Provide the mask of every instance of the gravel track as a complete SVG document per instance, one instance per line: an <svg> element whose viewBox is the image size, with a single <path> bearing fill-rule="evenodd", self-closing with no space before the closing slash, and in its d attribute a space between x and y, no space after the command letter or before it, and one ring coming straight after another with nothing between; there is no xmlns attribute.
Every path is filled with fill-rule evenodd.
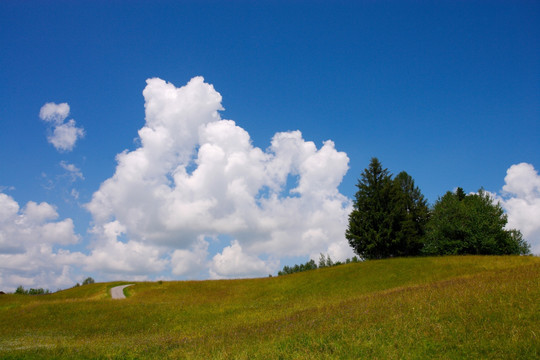
<svg viewBox="0 0 540 360"><path fill-rule="evenodd" d="M112 299L124 299L126 298L123 291L126 287L134 285L135 284L127 284L129 285L124 285L118 286L111 288L111 295Z"/></svg>

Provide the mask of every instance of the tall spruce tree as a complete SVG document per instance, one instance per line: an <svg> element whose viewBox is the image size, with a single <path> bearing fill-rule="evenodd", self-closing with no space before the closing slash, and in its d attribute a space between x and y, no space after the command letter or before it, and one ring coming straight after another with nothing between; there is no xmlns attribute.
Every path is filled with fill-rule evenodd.
<svg viewBox="0 0 540 360"><path fill-rule="evenodd" d="M398 199L395 205L395 211L398 217L398 221L394 222L395 242L396 243L395 250L397 256L412 256L420 254L424 243L425 229L429 219L430 213L427 201L422 194L419 188L416 186L412 177L404 171L403 171L394 178L394 183L398 188Z"/></svg>
<svg viewBox="0 0 540 360"><path fill-rule="evenodd" d="M418 188L414 184L414 180L405 172L400 173L394 180L388 170L384 169L377 158L372 158L370 164L362 173L357 185L358 189L353 206L353 210L349 216L349 225L345 235L354 251L364 259L380 259L389 257L418 255L423 245L424 228L429 216L429 211L426 201Z"/></svg>
<svg viewBox="0 0 540 360"><path fill-rule="evenodd" d="M392 184L388 170L383 168L377 158L372 158L368 167L362 172L361 177L357 184L358 191L356 193L352 211L349 216L349 224L346 232L346 236L351 246L358 255L366 259L373 259L388 257L389 231L391 228L389 220L389 215L391 208L388 201L391 196L392 188Z"/></svg>

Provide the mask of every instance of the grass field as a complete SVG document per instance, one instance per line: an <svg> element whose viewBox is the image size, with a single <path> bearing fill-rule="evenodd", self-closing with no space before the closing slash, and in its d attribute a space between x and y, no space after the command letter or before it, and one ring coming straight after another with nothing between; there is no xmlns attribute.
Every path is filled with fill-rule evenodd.
<svg viewBox="0 0 540 360"><path fill-rule="evenodd" d="M46 296L0 295L0 359L36 358L109 358L286 359L429 359L540 359L540 257L491 257L469 256L464 257L414 258L371 261L270 278L239 280L173 282L145 282L126 288L127 300L111 300L108 289L126 282L90 284Z"/></svg>

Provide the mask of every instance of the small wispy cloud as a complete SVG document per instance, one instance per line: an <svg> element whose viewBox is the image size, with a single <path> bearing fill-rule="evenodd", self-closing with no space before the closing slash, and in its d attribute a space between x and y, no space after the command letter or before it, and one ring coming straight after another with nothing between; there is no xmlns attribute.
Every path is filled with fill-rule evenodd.
<svg viewBox="0 0 540 360"><path fill-rule="evenodd" d="M60 161L60 165L63 169L67 171L68 176L70 177L72 182L74 182L79 179L84 181L84 176L81 170L78 168L73 164L68 163L64 161Z"/></svg>
<svg viewBox="0 0 540 360"><path fill-rule="evenodd" d="M76 200L78 200L80 195L78 191L76 189L72 189L70 195Z"/></svg>
<svg viewBox="0 0 540 360"><path fill-rule="evenodd" d="M66 103L55 104L51 102L42 106L39 115L42 120L49 124L50 130L49 128L50 133L47 138L49 143L50 143L59 151L72 151L77 140L85 135L84 128L76 126L76 122L72 119L65 121L70 111L70 106Z"/></svg>
<svg viewBox="0 0 540 360"><path fill-rule="evenodd" d="M50 102L52 103L48 103L44 104L40 110L39 116L43 121L49 122L55 125L59 125L62 124L69 114L70 108L67 103L62 103L58 104Z"/></svg>

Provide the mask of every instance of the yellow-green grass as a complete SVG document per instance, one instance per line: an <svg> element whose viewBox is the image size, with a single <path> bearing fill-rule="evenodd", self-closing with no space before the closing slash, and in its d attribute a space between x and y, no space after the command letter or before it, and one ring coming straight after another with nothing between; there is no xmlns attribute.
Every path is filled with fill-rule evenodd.
<svg viewBox="0 0 540 360"><path fill-rule="evenodd" d="M111 300L108 289L125 282L91 284L43 296L0 295L0 358L149 358L332 359L336 358L413 359L531 359L540 357L540 257L494 257L468 256L463 257L415 258L371 261L270 278L239 280L138 283L125 289L128 299Z"/></svg>

